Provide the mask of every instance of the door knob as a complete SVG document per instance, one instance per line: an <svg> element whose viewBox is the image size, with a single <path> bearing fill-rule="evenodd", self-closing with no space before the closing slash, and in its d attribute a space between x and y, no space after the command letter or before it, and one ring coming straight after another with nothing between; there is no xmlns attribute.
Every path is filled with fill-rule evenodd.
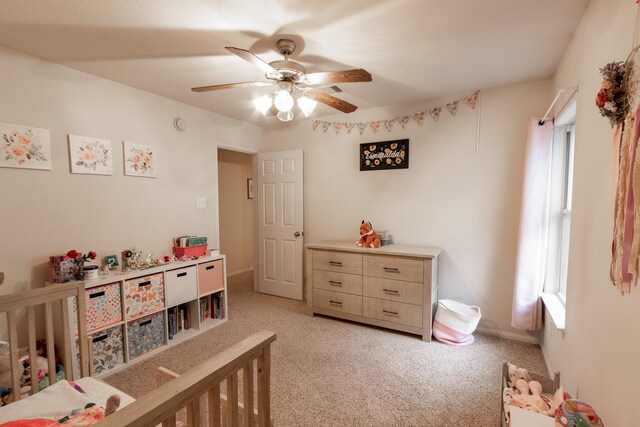
<svg viewBox="0 0 640 427"><path fill-rule="evenodd" d="M295 237L300 237L301 235L302 234L298 231L297 230L294 234Z"/></svg>

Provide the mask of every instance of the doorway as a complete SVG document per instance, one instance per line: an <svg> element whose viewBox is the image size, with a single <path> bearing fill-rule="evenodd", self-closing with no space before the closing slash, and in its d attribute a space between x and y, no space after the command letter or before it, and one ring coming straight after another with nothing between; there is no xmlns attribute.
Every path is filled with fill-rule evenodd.
<svg viewBox="0 0 640 427"><path fill-rule="evenodd" d="M247 153L225 149L217 148L218 166L219 235L220 254L226 254L227 280L227 285L230 292L245 292L254 290L254 277L255 195L253 189L253 167L254 155Z"/></svg>

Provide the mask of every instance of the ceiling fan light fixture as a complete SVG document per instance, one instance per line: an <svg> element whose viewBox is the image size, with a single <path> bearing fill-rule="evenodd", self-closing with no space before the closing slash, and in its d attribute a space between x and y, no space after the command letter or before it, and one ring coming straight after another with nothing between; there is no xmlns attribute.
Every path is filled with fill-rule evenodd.
<svg viewBox="0 0 640 427"><path fill-rule="evenodd" d="M288 112L292 109L294 104L294 100L288 90L280 90L275 96L273 101L276 108L281 112Z"/></svg>
<svg viewBox="0 0 640 427"><path fill-rule="evenodd" d="M282 121L287 122L293 120L294 116L293 111L292 113L291 109L288 111L279 111L277 115L278 119Z"/></svg>
<svg viewBox="0 0 640 427"><path fill-rule="evenodd" d="M309 117L309 116L314 110L318 102L314 100L305 96L303 96L299 98L298 97L297 102L298 106L303 113L304 113L305 117Z"/></svg>
<svg viewBox="0 0 640 427"><path fill-rule="evenodd" d="M268 112L272 105L272 100L270 96L264 95L266 96L263 96L253 100L253 102L255 106L260 112L263 116L266 116L267 111Z"/></svg>

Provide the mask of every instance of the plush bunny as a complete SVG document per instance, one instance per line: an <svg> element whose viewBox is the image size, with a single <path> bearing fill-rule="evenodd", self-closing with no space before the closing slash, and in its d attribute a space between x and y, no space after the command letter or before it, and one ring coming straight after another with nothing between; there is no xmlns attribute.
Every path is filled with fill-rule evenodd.
<svg viewBox="0 0 640 427"><path fill-rule="evenodd" d="M361 236L360 240L356 242L357 246L369 248L377 248L381 245L381 241L377 233L373 229L371 223L364 220L362 220L359 231Z"/></svg>

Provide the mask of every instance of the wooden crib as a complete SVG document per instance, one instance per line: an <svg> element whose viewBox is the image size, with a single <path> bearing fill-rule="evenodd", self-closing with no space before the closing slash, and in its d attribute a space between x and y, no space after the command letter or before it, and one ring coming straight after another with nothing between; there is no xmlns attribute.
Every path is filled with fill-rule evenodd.
<svg viewBox="0 0 640 427"><path fill-rule="evenodd" d="M155 390L121 409L98 424L113 426L175 426L178 413L186 409L187 415L188 426L271 426L270 401L270 346L277 334L264 330L249 337L180 376L165 370L164 383ZM23 372L15 367L19 358L18 345L19 340L18 325L22 315L26 312L29 359L36 360L36 345L37 333L36 314L43 306L46 343L48 356L48 378L51 385L56 384L55 346L66 372L73 376L74 370L71 365L71 353L77 345L66 339L61 343L54 342L54 327L64 328L65 332L70 330L67 299L76 296L80 374L83 378L90 375L90 363L89 342L85 320L84 284L79 281L4 296L0 296L0 313L5 313L10 344L11 378L14 400L20 400L28 390L20 387L20 378ZM62 324L54 326L53 309L58 303L63 311ZM240 370L243 377L243 404L239 403L238 382ZM39 392L38 381L31 381L31 394ZM31 378L37 378L35 363L31 363ZM221 394L221 383L226 381L227 396ZM253 390L255 376L257 376L257 390ZM257 412L254 407L254 398L257 398ZM71 335L63 333L64 338Z"/></svg>

